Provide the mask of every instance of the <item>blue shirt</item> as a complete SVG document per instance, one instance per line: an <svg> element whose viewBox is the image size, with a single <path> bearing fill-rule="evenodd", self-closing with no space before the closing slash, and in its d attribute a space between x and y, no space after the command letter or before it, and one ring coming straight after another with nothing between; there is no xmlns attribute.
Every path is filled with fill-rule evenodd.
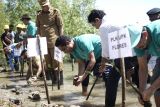
<svg viewBox="0 0 160 107"><path fill-rule="evenodd" d="M93 51L95 56L95 59L97 59L101 57L101 49L102 51L101 44L101 40L99 36L94 34L85 34L78 36L73 38L73 39L75 46L71 54L75 59L78 59L88 61L89 59L89 53Z"/></svg>

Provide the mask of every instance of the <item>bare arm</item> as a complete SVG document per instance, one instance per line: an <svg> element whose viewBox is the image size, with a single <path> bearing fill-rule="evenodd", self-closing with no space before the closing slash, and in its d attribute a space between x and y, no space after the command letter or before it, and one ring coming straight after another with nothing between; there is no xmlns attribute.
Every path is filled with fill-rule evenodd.
<svg viewBox="0 0 160 107"><path fill-rule="evenodd" d="M142 93L143 99L145 101L149 101L151 97L155 92L156 90L160 88L160 77L158 77L149 88L142 92L144 93Z"/></svg>
<svg viewBox="0 0 160 107"><path fill-rule="evenodd" d="M7 48L8 45L3 41L2 40L2 44L6 46Z"/></svg>
<svg viewBox="0 0 160 107"><path fill-rule="evenodd" d="M78 76L82 75L84 73L85 69L85 62L81 60L78 60Z"/></svg>
<svg viewBox="0 0 160 107"><path fill-rule="evenodd" d="M85 63L79 63L79 74L75 82L74 83L75 86L77 86L87 77L89 72L91 72L91 71L94 66L96 62L95 57L93 52L90 52L89 55L89 63L86 68L85 70Z"/></svg>
<svg viewBox="0 0 160 107"><path fill-rule="evenodd" d="M93 68L96 62L95 55L94 57L94 52L92 52L94 51L90 52L88 58L89 56L89 62L86 68L84 73L83 73L81 81L83 81L87 76L90 71L91 73L91 71Z"/></svg>
<svg viewBox="0 0 160 107"><path fill-rule="evenodd" d="M147 61L147 57L145 56L141 56L143 57L138 57L139 71L139 86L140 92L143 92L146 88L148 74L148 70Z"/></svg>
<svg viewBox="0 0 160 107"><path fill-rule="evenodd" d="M159 79L158 77L154 83L153 81L153 83L150 87L153 91L154 92L158 89L160 88L160 76Z"/></svg>

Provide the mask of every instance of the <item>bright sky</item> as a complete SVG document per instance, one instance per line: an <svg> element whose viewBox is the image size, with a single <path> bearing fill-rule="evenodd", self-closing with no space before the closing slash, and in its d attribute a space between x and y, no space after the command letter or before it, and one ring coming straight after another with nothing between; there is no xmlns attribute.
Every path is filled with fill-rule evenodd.
<svg viewBox="0 0 160 107"><path fill-rule="evenodd" d="M134 24L138 22L139 24L143 25L149 22L148 15L147 17L146 12L152 8L158 7L159 9L160 7L160 0L96 0L95 7L98 9L104 10L109 17L113 20L120 24Z"/></svg>

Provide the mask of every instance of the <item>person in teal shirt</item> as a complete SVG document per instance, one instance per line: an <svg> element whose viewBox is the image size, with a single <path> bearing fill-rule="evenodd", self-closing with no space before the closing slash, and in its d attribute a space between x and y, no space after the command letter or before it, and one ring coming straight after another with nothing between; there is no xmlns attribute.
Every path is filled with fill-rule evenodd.
<svg viewBox="0 0 160 107"><path fill-rule="evenodd" d="M26 26L27 24L26 33L27 38L32 38L36 37L37 29L36 25L33 21L32 23L30 16L28 14L24 14L21 19Z"/></svg>
<svg viewBox="0 0 160 107"><path fill-rule="evenodd" d="M142 28L139 28L135 26L128 26L128 29L131 37L131 41L132 47L133 47L138 58L139 68L139 81L140 85L139 87L141 94L142 92L142 97L144 101L149 101L153 93L154 95L155 100L156 104L156 107L160 107L160 70L160 20L157 20L150 23ZM151 85L148 87L146 87L148 71L147 62L147 55L156 56L158 57L156 61L156 64L153 70L153 74L151 78ZM143 104L143 102L140 98L140 103Z"/></svg>
<svg viewBox="0 0 160 107"><path fill-rule="evenodd" d="M73 55L75 59L81 59L87 61L89 60L88 54L93 51L95 58L98 59L101 55L101 50L100 46L101 48L100 37L98 35L90 34L83 34L85 35L78 36L74 38L73 37L73 41L77 41L75 43L76 48L71 52L71 55Z"/></svg>
<svg viewBox="0 0 160 107"><path fill-rule="evenodd" d="M78 77L79 75L79 81L77 83L76 81L74 85L78 86L82 81L82 95L86 96L87 94L87 88L89 81L89 75L87 73L90 73L95 66L100 62L101 56L101 46L100 37L98 35L92 34L82 34L84 35L77 36L71 39L70 37L66 36L60 36L56 41L55 46L56 46L61 50L66 53L72 54L70 55L78 62L79 70ZM84 73L85 71L87 72L86 75L84 78L81 78ZM95 71L95 73L93 69L93 73L96 75L98 75L98 70ZM96 69L98 69L97 67Z"/></svg>

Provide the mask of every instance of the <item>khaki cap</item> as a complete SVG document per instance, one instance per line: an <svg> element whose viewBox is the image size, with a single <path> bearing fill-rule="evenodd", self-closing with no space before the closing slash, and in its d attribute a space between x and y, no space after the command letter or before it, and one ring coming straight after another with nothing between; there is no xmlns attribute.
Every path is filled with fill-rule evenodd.
<svg viewBox="0 0 160 107"><path fill-rule="evenodd" d="M28 27L24 24L22 24L22 28L26 28Z"/></svg>
<svg viewBox="0 0 160 107"><path fill-rule="evenodd" d="M38 0L39 4L42 6L50 5L50 4L49 0Z"/></svg>
<svg viewBox="0 0 160 107"><path fill-rule="evenodd" d="M9 29L9 25L4 25L4 29Z"/></svg>
<svg viewBox="0 0 160 107"><path fill-rule="evenodd" d="M15 27L19 28L23 28L22 24L19 24Z"/></svg>

